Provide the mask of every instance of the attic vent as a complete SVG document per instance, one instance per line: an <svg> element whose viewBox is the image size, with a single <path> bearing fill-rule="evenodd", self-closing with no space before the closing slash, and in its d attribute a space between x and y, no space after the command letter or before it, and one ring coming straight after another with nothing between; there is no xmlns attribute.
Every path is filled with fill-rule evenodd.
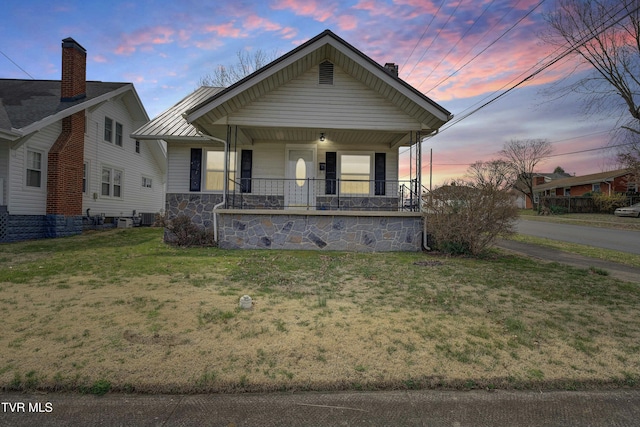
<svg viewBox="0 0 640 427"><path fill-rule="evenodd" d="M334 64L328 61L325 61L319 64L319 85L333 85Z"/></svg>

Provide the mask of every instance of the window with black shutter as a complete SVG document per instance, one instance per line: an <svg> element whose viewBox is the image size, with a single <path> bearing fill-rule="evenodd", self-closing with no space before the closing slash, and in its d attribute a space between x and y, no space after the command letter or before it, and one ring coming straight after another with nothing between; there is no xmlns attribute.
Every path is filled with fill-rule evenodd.
<svg viewBox="0 0 640 427"><path fill-rule="evenodd" d="M191 148L190 171L190 191L201 191L201 182L202 160L202 148Z"/></svg>
<svg viewBox="0 0 640 427"><path fill-rule="evenodd" d="M337 152L326 152L325 184L325 194L330 195L336 194L337 162Z"/></svg>
<svg viewBox="0 0 640 427"><path fill-rule="evenodd" d="M374 171L375 187L375 195L386 195L386 187L385 183L386 177L386 153L375 153Z"/></svg>
<svg viewBox="0 0 640 427"><path fill-rule="evenodd" d="M242 150L241 155L241 169L240 173L241 183L241 193L251 193L251 186L252 164L252 150Z"/></svg>

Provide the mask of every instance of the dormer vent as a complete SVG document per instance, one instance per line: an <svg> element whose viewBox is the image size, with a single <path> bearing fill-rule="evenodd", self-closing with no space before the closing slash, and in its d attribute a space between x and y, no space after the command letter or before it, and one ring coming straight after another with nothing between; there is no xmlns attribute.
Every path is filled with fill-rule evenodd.
<svg viewBox="0 0 640 427"><path fill-rule="evenodd" d="M334 64L328 61L325 61L319 64L319 85L333 85L334 69Z"/></svg>

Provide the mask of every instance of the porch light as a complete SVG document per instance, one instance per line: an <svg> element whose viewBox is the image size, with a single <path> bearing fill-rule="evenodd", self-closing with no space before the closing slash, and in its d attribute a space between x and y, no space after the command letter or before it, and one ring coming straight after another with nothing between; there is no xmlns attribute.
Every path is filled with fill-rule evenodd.
<svg viewBox="0 0 640 427"><path fill-rule="evenodd" d="M325 140L325 135L323 131L321 134L320 132L320 139L318 139L322 142L326 141Z"/></svg>

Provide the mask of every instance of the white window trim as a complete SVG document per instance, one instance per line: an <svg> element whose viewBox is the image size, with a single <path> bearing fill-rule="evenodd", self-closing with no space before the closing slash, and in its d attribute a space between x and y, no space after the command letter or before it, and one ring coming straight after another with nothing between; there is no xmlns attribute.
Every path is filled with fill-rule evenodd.
<svg viewBox="0 0 640 427"><path fill-rule="evenodd" d="M124 190L125 174L124 170L119 168L108 165L103 164L100 169L100 185L99 192L100 198L107 199L120 200L124 199ZM102 178L102 174L105 169L109 169L111 172L110 176L109 191L109 195L103 195L102 188L103 182ZM116 171L120 172L121 176L120 189L120 196L114 196L114 172Z"/></svg>
<svg viewBox="0 0 640 427"><path fill-rule="evenodd" d="M46 188L47 184L46 180L47 174L47 165L45 151L40 149L29 147L25 147L24 156L24 162L23 185L24 189L31 191L42 192L46 192ZM28 185L27 175L27 171L30 170L28 163L28 152L32 152L40 154L40 186L38 187Z"/></svg>
<svg viewBox="0 0 640 427"><path fill-rule="evenodd" d="M114 136L115 135L114 128L115 120L108 116L104 116L103 127L103 141L106 142L113 144ZM111 120L110 139L106 139L107 129L107 120Z"/></svg>
<svg viewBox="0 0 640 427"><path fill-rule="evenodd" d="M141 178L141 185L143 189L153 190L153 178L149 176L145 175L142 175ZM149 186L145 185L145 180L148 180Z"/></svg>
<svg viewBox="0 0 640 427"><path fill-rule="evenodd" d="M202 153L201 172L201 192L216 194L222 194L225 189L215 190L211 190L207 189L207 176L209 172L207 166L208 152L216 152L224 154L224 150L214 149L203 147ZM236 152L230 151L228 153L233 153L235 157L234 162L230 162L228 172L234 172L234 176L237 171L238 167L238 156ZM222 172L224 175L224 166L222 170L211 169L212 172Z"/></svg>
<svg viewBox="0 0 640 427"><path fill-rule="evenodd" d="M337 178L340 182L342 179L342 156L345 155L368 156L370 161L369 164L369 189L368 193L344 193L350 196L354 196L356 197L360 196L365 197L374 195L375 155L375 151L337 151ZM344 194L340 190L339 188L340 194Z"/></svg>

